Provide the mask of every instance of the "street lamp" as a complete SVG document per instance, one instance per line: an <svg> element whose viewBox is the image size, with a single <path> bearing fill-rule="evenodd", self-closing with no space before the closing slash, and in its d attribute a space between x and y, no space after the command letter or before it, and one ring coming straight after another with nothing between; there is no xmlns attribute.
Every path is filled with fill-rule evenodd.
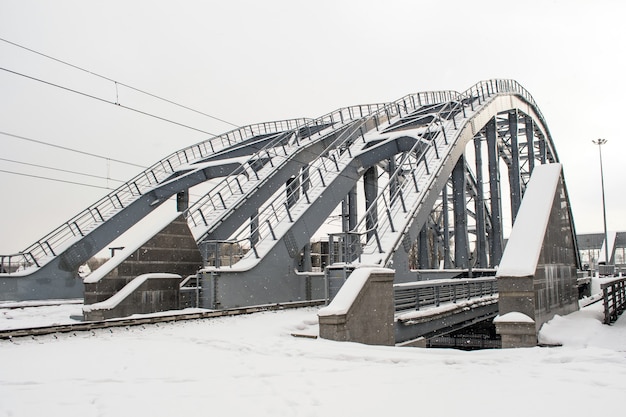
<svg viewBox="0 0 626 417"><path fill-rule="evenodd" d="M609 265L610 259L609 260L608 241L607 225L606 216L606 210L605 195L603 173L603 168L602 159L601 146L607 143L607 139L599 139L591 141L595 144L598 145L600 161L601 178L602 194L603 213L604 225L605 249L605 259L606 265Z"/></svg>

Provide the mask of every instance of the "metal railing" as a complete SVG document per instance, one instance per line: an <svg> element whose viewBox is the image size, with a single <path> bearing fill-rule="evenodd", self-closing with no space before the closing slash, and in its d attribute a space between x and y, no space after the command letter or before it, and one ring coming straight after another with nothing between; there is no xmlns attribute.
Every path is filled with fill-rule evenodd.
<svg viewBox="0 0 626 417"><path fill-rule="evenodd" d="M428 162L440 157L439 148L441 142L448 144L448 139L443 125L446 121L445 112L454 115L456 111L462 111L466 117L465 111L469 106L473 111L476 100L480 104L486 97L503 92L519 94L536 107L534 100L530 94L516 82L511 80L490 80L478 83L462 94L450 91L423 92L409 95L391 103L348 107L340 109L313 121L309 119L296 119L263 123L242 127L180 150L161 160L122 185L18 254L0 255L0 273L9 273L32 266L39 267L77 241L148 191L168 179L177 168L203 159L218 151L259 135L298 130L305 126L318 123L344 123L365 118L374 122L378 131L381 124L387 122L391 123L391 119L411 112L420 107L445 102L452 102L452 107L444 106L424 131L431 134L428 156L419 152L409 153L391 179L398 179L407 163L428 173ZM292 220L284 199L293 197L282 194L282 200L276 200L267 205L265 209L255 220L259 227L250 236L276 238L274 230L280 221ZM316 184L325 187L326 183L322 170L334 165L339 170L339 161L346 155L350 158L351 135L347 135L344 143L335 143L330 150L312 164L319 172L301 174L299 180L313 185L313 179L318 178ZM397 211L400 204L406 206L406 195L400 186L397 192L387 202L382 199L387 192L380 193L380 206L385 208L387 215L380 218L386 219L386 224L379 223L376 228L378 232L394 229L392 209ZM221 186L237 191L239 187L236 174ZM205 207L215 205L217 200L222 198L217 191L204 200ZM196 225L202 222L202 209L190 221ZM405 184L413 183L418 191L416 174L420 171L416 169L411 182L406 180ZM449 121L457 129L455 116ZM305 191L301 198L310 199ZM249 246L254 249L255 237ZM361 231L367 237L367 231ZM379 242L378 251L382 250Z"/></svg>
<svg viewBox="0 0 626 417"><path fill-rule="evenodd" d="M358 122L350 129L345 131L315 160L310 163L307 169L294 179L295 183L302 184L290 193L283 192L266 204L249 223L255 226L245 228L228 241L212 241L212 245L235 243L242 251L242 257L253 256L258 260L264 253L258 249L266 242L272 242L278 240L300 212L320 195L321 193L353 158L355 152L362 149L366 143L365 131L371 127L378 131L391 124L396 118L410 114L417 109L427 105L439 104L443 100L449 100L458 94L449 90L439 92L426 92L409 95L388 104L379 105L368 114L351 110L359 107L341 109L333 113L344 122L348 119Z"/></svg>
<svg viewBox="0 0 626 417"><path fill-rule="evenodd" d="M440 166L445 159L445 151L452 146L452 135L446 132L446 126L455 130L459 128L456 118L460 115L465 119L468 115L465 108L472 104L474 100L464 103L456 98L447 105L440 108L431 121L424 127L418 128L422 139L416 142L412 148L402 156L395 171L361 220L351 232L359 234L361 239L350 238L352 242L359 242L363 248L352 248L359 251L358 256L365 254L385 253L392 249L390 245L385 245L383 241L389 234L404 229L406 225L397 223L400 218L410 219L409 211L413 212L419 208L418 200L431 185ZM352 259L344 260L350 262L357 256L353 252ZM383 266L388 261L384 259Z"/></svg>
<svg viewBox="0 0 626 417"><path fill-rule="evenodd" d="M277 241L280 227L292 223L294 218L293 203L302 194L301 198L311 202L316 198L319 189L326 186L332 171L339 170L340 164L344 164L343 151L346 140L350 140L366 121L362 121L342 132L334 142L327 148L326 157L318 159L310 164L304 174L298 175L294 181L306 185L302 187L297 187L291 193L281 192L261 208L256 216L250 220L250 227L245 227L231 239L227 241L214 241L206 242L216 249L216 258L219 248L239 249L238 255L231 259L238 260L247 255L259 259L263 254L258 250L263 241ZM227 266L222 262L215 261L214 267ZM253 255L248 254L249 249ZM228 266L235 264L229 262Z"/></svg>
<svg viewBox="0 0 626 417"><path fill-rule="evenodd" d="M534 106L540 115L533 98L520 84L513 80L490 80L479 82L462 93L458 93L452 97L449 105L440 108L428 125L419 129L422 140L415 143L414 147L404 155L386 184L356 227L346 235L341 243L344 247L343 254L347 257L341 261L351 262L357 259L361 261L363 255L384 254L383 265L387 263L395 247L399 245L414 215L420 208L425 191L430 189L436 177L436 173L446 159L446 150L452 147L453 135L449 130L458 130L462 121L457 121L458 116L466 120L484 104L487 99L498 94L517 94ZM399 219L405 219L402 224ZM392 242L386 242L390 237ZM395 238L389 235L396 234Z"/></svg>
<svg viewBox="0 0 626 417"><path fill-rule="evenodd" d="M11 273L31 267L40 267L102 223L109 219L145 193L171 176L177 168L203 159L214 153L252 138L256 136L281 132L285 130L292 130L309 123L310 119L292 119L288 120L268 122L245 126L187 147L173 153L145 170L58 227L19 253L7 255L0 255L0 273Z"/></svg>
<svg viewBox="0 0 626 417"><path fill-rule="evenodd" d="M601 289L603 294L604 314L604 324L610 324L616 321L626 308L626 278L622 277L601 283Z"/></svg>
<svg viewBox="0 0 626 417"><path fill-rule="evenodd" d="M283 164L292 159L296 149L306 143L311 144L323 139L327 135L334 133L340 128L357 119L379 111L385 104L369 104L343 108L315 119L293 131L287 132L292 135L292 139L285 144L284 138L278 138L267 145L231 174L210 190L187 210L186 215L191 228L196 228L200 227L208 229L228 211L234 210L247 193L260 187L262 182L268 178L268 174L278 169ZM266 161L263 168L257 167L261 160ZM320 126L328 126L330 129L316 129ZM197 239L202 240L206 236L206 232Z"/></svg>
<svg viewBox="0 0 626 417"><path fill-rule="evenodd" d="M463 301L497 295L498 293L496 277L480 277L482 278L458 279L451 279L413 282L408 283L394 284L394 289L395 311L418 311L426 307L437 307L444 303L457 303Z"/></svg>

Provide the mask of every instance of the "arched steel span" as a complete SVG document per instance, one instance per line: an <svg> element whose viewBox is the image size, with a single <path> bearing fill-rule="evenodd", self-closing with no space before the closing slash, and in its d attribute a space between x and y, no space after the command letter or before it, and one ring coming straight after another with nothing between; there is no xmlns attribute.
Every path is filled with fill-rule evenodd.
<svg viewBox="0 0 626 417"><path fill-rule="evenodd" d="M503 201L509 201L513 219L534 164L559 161L544 118L530 94L514 80L491 80L480 82L463 93L448 91L411 94L391 103L344 108L314 120L272 122L247 127L222 135L223 150L208 149L205 141L167 157L21 253L2 258L3 271L10 272L16 263L30 266L18 275L63 279L66 289L78 266L115 238L107 225L128 227L171 195L184 195L189 187L216 176L225 176L222 182L185 211L191 228L204 252L208 268L203 275L203 306L210 307L310 299L316 282L311 253L311 238L340 202L344 204L342 233L331 235L329 263L362 263L393 267L399 280L415 279L414 267L482 268L497 265L503 249ZM365 210L359 215L356 186L364 181ZM39 298L64 297L62 289L49 291ZM509 199L502 198L502 183L509 183ZM227 247L229 251L228 265L221 254Z"/></svg>
<svg viewBox="0 0 626 417"><path fill-rule="evenodd" d="M406 98L396 101L394 114L387 113L387 121L357 138L350 138L308 165L299 176L292 179L286 192L275 197L243 228L227 241L218 239L204 243L213 245L216 260L220 258L218 249L226 244L231 257L234 249L250 249L234 257L239 261L226 266L217 262L205 272L206 306L240 305L246 301L238 297L232 283L249 288L257 301L270 302L263 292L287 299L303 297L302 288L311 284L302 279L311 269L308 245L311 236L336 205L346 198L344 230L331 236L328 263L381 265L395 269L397 282L415 280L414 266L431 267L441 264L462 269L494 267L498 264L503 250L503 200L510 201L511 218L515 217L533 165L559 161L556 150L545 121L531 95L516 82L508 80L491 80L478 83L462 94L454 94L438 103L425 106L411 106ZM363 177L366 211L362 216L355 215L354 188ZM503 198L502 183L509 183L508 199ZM438 226L437 233L428 233L429 224ZM433 250L436 242L442 250Z"/></svg>
<svg viewBox="0 0 626 417"><path fill-rule="evenodd" d="M397 178L389 181L384 192L380 193L376 203L379 219L376 224L375 234L386 228L398 231L391 252L378 243L378 250L359 255L361 260L374 261L379 254L380 264L393 266L397 275L411 277L410 271L416 267L423 269L439 267L469 269L495 267L503 253L504 218L514 220L533 167L537 164L558 162L558 155L544 118L530 94L517 83L506 80L492 80L479 83L459 96L459 102L473 110L475 105L481 106L474 114L448 126L442 125L443 139L432 139L444 147L447 141L452 144L445 156L435 156L441 160L422 197L416 197L417 208L411 211L402 206L406 221L402 224L397 217L402 217L397 202L410 199L409 195L417 193L408 186L399 188ZM396 170L395 176L405 175L413 169L410 161ZM387 213L399 213L385 216L379 211L382 204ZM509 206L510 214L503 212L503 202Z"/></svg>
<svg viewBox="0 0 626 417"><path fill-rule="evenodd" d="M519 109L519 104L512 103L509 109L495 114L470 140L441 193L427 222L419 233L418 245L414 250L411 265L421 268L436 268L442 263L445 268L486 268L496 266L502 254L503 248L502 236L507 218L510 223L514 221L533 167L537 164L558 162L558 157L548 130L533 102L529 102L535 108L535 116Z"/></svg>

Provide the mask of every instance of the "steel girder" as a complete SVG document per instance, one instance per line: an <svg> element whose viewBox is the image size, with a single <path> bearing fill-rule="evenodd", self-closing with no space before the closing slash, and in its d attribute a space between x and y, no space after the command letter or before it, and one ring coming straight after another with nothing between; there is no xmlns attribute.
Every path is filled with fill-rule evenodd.
<svg viewBox="0 0 626 417"><path fill-rule="evenodd" d="M530 116L516 108L495 115L474 137L473 146L466 149L473 166L464 155L460 158L431 213L430 217L421 232L415 247L420 256L415 268L437 268L441 260L445 268L484 268L497 266L503 250L503 225L502 201L506 198L511 211L509 220L514 221L533 168L538 164L557 162L557 156L552 142L546 137L545 130L538 128L538 123ZM465 180L460 175L460 165L464 166L466 186L466 193L461 192L460 183ZM454 222L449 222L450 215L454 216ZM464 239L467 234L470 238L469 243ZM485 163L485 152L489 157ZM503 190L502 186L508 186L508 190ZM501 181L502 177L506 177L507 181Z"/></svg>

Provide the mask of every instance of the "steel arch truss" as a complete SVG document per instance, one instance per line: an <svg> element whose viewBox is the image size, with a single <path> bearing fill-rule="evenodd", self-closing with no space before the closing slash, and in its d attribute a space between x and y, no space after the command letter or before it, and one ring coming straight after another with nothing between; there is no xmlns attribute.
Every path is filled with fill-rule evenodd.
<svg viewBox="0 0 626 417"><path fill-rule="evenodd" d="M515 219L534 166L558 161L553 144L531 116L515 109L497 114L476 134L455 166L420 233L412 248L410 256L410 267L417 269L455 268L466 269L493 268L498 264L503 252L503 238L505 228L510 227ZM503 213L503 201L510 207L510 213ZM505 218L511 221L506 225Z"/></svg>

